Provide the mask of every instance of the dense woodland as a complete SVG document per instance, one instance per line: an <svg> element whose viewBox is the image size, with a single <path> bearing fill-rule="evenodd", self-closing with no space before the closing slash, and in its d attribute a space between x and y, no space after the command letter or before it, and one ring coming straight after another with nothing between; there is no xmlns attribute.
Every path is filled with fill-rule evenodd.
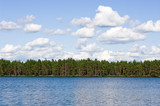
<svg viewBox="0 0 160 106"><path fill-rule="evenodd" d="M160 75L160 60L149 61L139 62L135 61L135 60L131 62L124 61L110 62L104 60L102 61L96 60L98 59L93 60L89 59L84 60L76 60L69 58L70 59L60 60L62 59L56 60L27 60L26 62L16 61L12 61L1 59L0 60L0 76L128 76L126 77L132 76L136 76L140 77L144 76L149 77L159 77Z"/></svg>

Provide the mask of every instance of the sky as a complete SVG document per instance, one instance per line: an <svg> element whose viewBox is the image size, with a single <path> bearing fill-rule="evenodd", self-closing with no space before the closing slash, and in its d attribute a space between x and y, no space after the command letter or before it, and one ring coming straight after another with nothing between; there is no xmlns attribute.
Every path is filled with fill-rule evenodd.
<svg viewBox="0 0 160 106"><path fill-rule="evenodd" d="M160 13L159 15L160 5L159 7L160 1L158 0L114 0L0 0L0 59L15 60L25 61L28 59L43 59L41 60L48 59L48 60L55 59L63 59L72 58L77 60L82 59L88 59L86 58L94 59L112 61L131 61L135 60L140 61L149 60L160 59Z"/></svg>

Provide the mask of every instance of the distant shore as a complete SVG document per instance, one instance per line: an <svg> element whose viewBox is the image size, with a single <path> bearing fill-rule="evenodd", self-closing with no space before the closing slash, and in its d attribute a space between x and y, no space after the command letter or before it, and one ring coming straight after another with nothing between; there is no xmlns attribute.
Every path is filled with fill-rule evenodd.
<svg viewBox="0 0 160 106"><path fill-rule="evenodd" d="M1 75L0 77L160 77L160 76L148 76L150 75L143 76L139 76L133 75L129 76L121 75L114 75L100 76L86 76L88 75L80 76L77 75L75 76L70 75L66 76L62 76L48 75L38 75L40 76L34 75L15 75L17 76L13 75Z"/></svg>
<svg viewBox="0 0 160 106"><path fill-rule="evenodd" d="M20 61L12 61L8 60L0 59L0 76L17 76L24 77L22 76L41 77L160 77L160 60L146 61L126 61L121 61L111 62L104 60L101 61L96 59L94 60L89 59L75 60L71 58L67 59L60 60L62 59L57 60L51 59L53 60L33 60L31 59L24 62Z"/></svg>

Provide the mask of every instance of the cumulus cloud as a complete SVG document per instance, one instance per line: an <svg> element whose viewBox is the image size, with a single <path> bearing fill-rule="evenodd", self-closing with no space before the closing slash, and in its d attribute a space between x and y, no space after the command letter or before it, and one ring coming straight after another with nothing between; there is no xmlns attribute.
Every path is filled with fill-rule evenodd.
<svg viewBox="0 0 160 106"><path fill-rule="evenodd" d="M120 60L127 61L133 61L134 59L138 60L143 57L141 56L143 55L140 55L139 53L125 52L120 51L122 52L117 51L115 52L113 52L112 55L114 58L113 57L112 61L122 61Z"/></svg>
<svg viewBox="0 0 160 106"><path fill-rule="evenodd" d="M115 58L112 56L111 57L112 51L110 51L104 50L106 51L97 52L93 54L93 58L100 60L111 60Z"/></svg>
<svg viewBox="0 0 160 106"><path fill-rule="evenodd" d="M156 60L160 60L160 57L154 56L152 57L145 58L141 61L147 61L145 60L149 61L147 60L151 61Z"/></svg>
<svg viewBox="0 0 160 106"><path fill-rule="evenodd" d="M14 22L8 21L10 22L5 21L1 21L0 24L0 30L3 31L12 31L10 30L20 29L22 27Z"/></svg>
<svg viewBox="0 0 160 106"><path fill-rule="evenodd" d="M42 27L42 25L34 24L26 24L24 28L24 31L28 33L34 33L40 31Z"/></svg>
<svg viewBox="0 0 160 106"><path fill-rule="evenodd" d="M111 9L113 8L106 6L104 6L100 5L97 9L96 11L97 11L96 15L95 16L92 20L88 17L74 18L71 22L72 25L77 26L81 26L85 27L84 26L93 28L94 27L107 27L122 26L129 18L129 16L128 15L122 16L120 16L118 12Z"/></svg>
<svg viewBox="0 0 160 106"><path fill-rule="evenodd" d="M101 30L97 30L96 33L96 35L98 35L103 31Z"/></svg>
<svg viewBox="0 0 160 106"><path fill-rule="evenodd" d="M71 25L77 26L75 25L84 26L87 24L88 24L92 22L90 18L88 17L82 17L78 19L74 18L71 22Z"/></svg>
<svg viewBox="0 0 160 106"><path fill-rule="evenodd" d="M114 58L115 57L111 56L112 51L103 51L99 52L96 52L92 54L91 54L87 52L80 52L76 53L66 52L64 53L63 57L60 57L66 59L68 58L72 58L78 60L90 58L91 59L106 60L113 60Z"/></svg>
<svg viewBox="0 0 160 106"><path fill-rule="evenodd" d="M125 43L132 42L145 39L146 36L143 34L136 32L135 32L131 29L119 27L113 27L115 28L110 28L112 29L108 30L100 35L98 38L99 41L105 43L110 44L114 44Z"/></svg>
<svg viewBox="0 0 160 106"><path fill-rule="evenodd" d="M84 27L77 30L77 31L72 33L72 35L83 38L90 38L94 36L95 35L94 30L96 29L92 28Z"/></svg>
<svg viewBox="0 0 160 106"><path fill-rule="evenodd" d="M86 46L88 41L87 38L80 38L77 40L76 47L77 48L79 49L82 48L82 46Z"/></svg>
<svg viewBox="0 0 160 106"><path fill-rule="evenodd" d="M145 54L147 51L146 52L147 48L145 45L140 46L137 44L136 44L128 51L133 52L138 52L142 54Z"/></svg>
<svg viewBox="0 0 160 106"><path fill-rule="evenodd" d="M154 22L151 20L147 21L147 22L140 25L135 28L136 31L143 32L160 32L160 20L159 20L155 22Z"/></svg>
<svg viewBox="0 0 160 106"><path fill-rule="evenodd" d="M126 15L122 17L119 15L117 11L112 10L112 9L111 7L103 6L99 6L97 10L99 12L97 13L96 14L93 20L93 24L96 26L102 27L115 26L119 26L123 25L128 19L129 17L130 16Z"/></svg>
<svg viewBox="0 0 160 106"><path fill-rule="evenodd" d="M86 52L90 54L92 54L96 52L100 52L104 50L104 49L96 45L96 43L94 43L88 44L88 39L86 38L80 38L77 40L76 47L78 50L78 51L82 52Z"/></svg>
<svg viewBox="0 0 160 106"><path fill-rule="evenodd" d="M123 60L128 61L133 61L134 59L139 60L157 59L160 58L159 54L160 52L160 47L158 46L152 46L150 50L144 53L142 53L146 50L146 46L144 45L141 46L137 44L133 46L131 50L125 51L117 51L105 50L102 48L101 48L94 43L92 44L85 44L86 40L84 39L82 40L81 38L81 42L84 42L85 46L81 46L83 47L77 52L70 52L64 51L62 47L61 46L56 44L55 42L50 40L47 38L38 38L34 40L25 44L24 46L22 45L13 45L9 44L5 45L1 50L0 48L0 58L8 59L13 60L24 60L24 61L28 59L57 59L63 59L72 58L77 60L90 58L93 59L103 60L112 61L119 61Z"/></svg>
<svg viewBox="0 0 160 106"><path fill-rule="evenodd" d="M48 59L57 58L55 57L60 56L62 49L63 48L59 45L58 45L53 41L51 41L47 38L38 38L34 40L25 44L24 46L19 46L21 45L16 46L9 44L8 44L3 48L0 50L0 58L9 59L13 60L16 59L22 59L20 60L25 59L46 59L44 58Z"/></svg>
<svg viewBox="0 0 160 106"><path fill-rule="evenodd" d="M131 49L125 52L123 51L112 52L111 55L112 56L115 58L111 60L115 61L124 60L130 61L137 60L141 61L148 60L160 59L160 54L159 56L160 52L160 47L158 46L152 46L151 49L148 49L145 45L141 45L135 44Z"/></svg>
<svg viewBox="0 0 160 106"><path fill-rule="evenodd" d="M6 44L4 48L1 49L1 52L12 52L16 51L22 47L20 45L16 46L14 46L10 44Z"/></svg>
<svg viewBox="0 0 160 106"><path fill-rule="evenodd" d="M36 46L40 47L45 46L52 45L52 46L56 44L54 41L50 42L48 38L38 38L38 39L31 41L33 42L29 42L26 44L27 48L28 46L31 47L36 47Z"/></svg>
<svg viewBox="0 0 160 106"><path fill-rule="evenodd" d="M159 56L160 52L160 47L154 46L153 47L152 45L150 54L154 55L158 54Z"/></svg>
<svg viewBox="0 0 160 106"><path fill-rule="evenodd" d="M94 44L89 44L85 46L81 46L80 52L81 51L86 52L90 52L90 53L94 52L98 52L103 51L103 48L100 48L100 47L95 44L97 43L92 43Z"/></svg>
<svg viewBox="0 0 160 106"><path fill-rule="evenodd" d="M133 27L141 23L140 22L139 20L131 20L129 23L131 27Z"/></svg>
<svg viewBox="0 0 160 106"><path fill-rule="evenodd" d="M73 55L72 58L80 60L80 59L84 59L91 58L90 54L86 52L80 52L78 53Z"/></svg>
<svg viewBox="0 0 160 106"><path fill-rule="evenodd" d="M35 16L31 15L27 15L26 17L22 17L22 18L17 20L17 22L22 23L26 23L33 22L33 21L35 18Z"/></svg>
<svg viewBox="0 0 160 106"><path fill-rule="evenodd" d="M59 29L47 29L43 32L46 33L48 35L63 35L68 33L71 32L71 28L70 30L69 28L65 30Z"/></svg>

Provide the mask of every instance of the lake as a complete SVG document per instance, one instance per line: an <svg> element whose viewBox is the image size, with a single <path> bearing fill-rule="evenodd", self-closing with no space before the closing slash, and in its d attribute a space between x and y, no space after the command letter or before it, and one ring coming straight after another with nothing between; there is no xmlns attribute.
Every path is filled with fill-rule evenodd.
<svg viewBox="0 0 160 106"><path fill-rule="evenodd" d="M26 106L32 106L36 105L41 106L93 106L143 106L141 105L150 106L156 106L160 105L160 78L141 78L109 77L0 77L0 106Z"/></svg>

